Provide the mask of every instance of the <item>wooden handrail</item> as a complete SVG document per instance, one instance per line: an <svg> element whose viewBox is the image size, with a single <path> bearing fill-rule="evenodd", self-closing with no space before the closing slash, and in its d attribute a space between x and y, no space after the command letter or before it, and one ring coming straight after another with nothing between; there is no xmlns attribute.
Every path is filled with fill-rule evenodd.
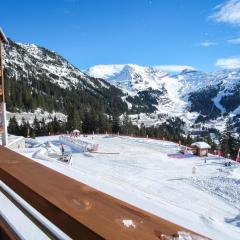
<svg viewBox="0 0 240 240"><path fill-rule="evenodd" d="M21 238L15 231L12 227L6 220L3 216L0 215L0 239L3 240L21 240Z"/></svg>
<svg viewBox="0 0 240 240"><path fill-rule="evenodd" d="M61 239L61 237L59 233L58 233L50 227L49 226L48 222L44 219L33 213L33 211L29 209L29 207L22 203L22 201L17 198L15 193L11 191L9 191L10 189L5 185L0 182L0 190L8 199L9 200L30 220L41 230L42 230L49 239L56 240ZM14 232L17 237L19 233L15 232L14 231L8 223L9 226L7 227ZM1 220L0 218L0 222L6 223L5 226L7 225L6 219L5 222L3 216ZM21 239L20 237L17 239Z"/></svg>
<svg viewBox="0 0 240 240"><path fill-rule="evenodd" d="M88 186L31 160L13 151L6 148L0 147L0 179L10 188L44 216L69 236L74 239L114 239L119 240L126 239L137 239L156 240L162 239L162 234L170 235L176 235L178 231L192 232L182 227L151 214L138 208L112 197ZM124 225L123 220L132 220L134 225L128 227Z"/></svg>

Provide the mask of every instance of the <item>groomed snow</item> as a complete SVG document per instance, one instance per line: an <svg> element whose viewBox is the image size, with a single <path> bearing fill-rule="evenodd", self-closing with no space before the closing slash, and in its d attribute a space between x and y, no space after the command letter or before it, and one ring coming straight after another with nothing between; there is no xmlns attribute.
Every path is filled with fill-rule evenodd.
<svg viewBox="0 0 240 240"><path fill-rule="evenodd" d="M240 209L239 198L240 194L239 190L240 182L240 165L234 163L229 167L225 167L224 164L228 160L212 156L208 157L206 163L204 163L204 158L197 157L189 155L185 158L178 158L179 145L171 142L125 137L116 137L101 135L103 136L86 137L99 144L99 153L80 153L73 150L72 160L70 166L56 161L46 161L35 159L33 160L113 196L143 209L161 217L169 220L213 239L221 240L239 240L240 232ZM55 137L44 137L38 138L41 142L50 141L57 146L61 146L57 136ZM24 150L17 150L28 157L32 157L34 151L30 152ZM65 145L66 152L72 149ZM192 174L194 166L196 170L196 174ZM122 220L132 220L130 219L125 219L123 215ZM129 222L124 222L129 226Z"/></svg>
<svg viewBox="0 0 240 240"><path fill-rule="evenodd" d="M210 145L205 142L196 142L192 144L191 145L191 146L195 146L199 148L205 148L209 149L212 147Z"/></svg>

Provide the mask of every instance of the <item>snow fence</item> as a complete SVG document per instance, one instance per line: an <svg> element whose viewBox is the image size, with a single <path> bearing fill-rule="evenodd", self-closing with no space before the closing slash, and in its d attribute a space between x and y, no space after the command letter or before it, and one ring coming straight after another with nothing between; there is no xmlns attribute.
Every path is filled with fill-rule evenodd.
<svg viewBox="0 0 240 240"><path fill-rule="evenodd" d="M93 142L84 140L77 138L75 138L67 136L60 136L59 139L59 141L65 144L70 146L75 149L79 151L86 152L94 152L98 150L98 147L99 145Z"/></svg>

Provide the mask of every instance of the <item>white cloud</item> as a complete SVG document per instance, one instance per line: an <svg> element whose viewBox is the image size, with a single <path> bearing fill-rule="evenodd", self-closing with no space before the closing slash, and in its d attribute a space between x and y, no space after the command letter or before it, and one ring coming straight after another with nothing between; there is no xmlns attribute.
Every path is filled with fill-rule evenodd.
<svg viewBox="0 0 240 240"><path fill-rule="evenodd" d="M171 72L180 72L186 69L191 70L195 70L195 68L191 66L181 65L156 65L158 66L154 66L154 68L160 70L160 71Z"/></svg>
<svg viewBox="0 0 240 240"><path fill-rule="evenodd" d="M240 68L240 57L232 57L228 58L221 58L217 60L215 65L222 68L229 69Z"/></svg>
<svg viewBox="0 0 240 240"><path fill-rule="evenodd" d="M228 43L233 44L240 44L240 38L234 38L236 39L232 39L228 40Z"/></svg>
<svg viewBox="0 0 240 240"><path fill-rule="evenodd" d="M212 41L207 41L209 40L205 41L199 44L203 47L208 47L212 46L217 45L217 43Z"/></svg>
<svg viewBox="0 0 240 240"><path fill-rule="evenodd" d="M213 20L219 22L227 23L240 26L240 0L228 0L223 3L215 7L215 12L209 17Z"/></svg>

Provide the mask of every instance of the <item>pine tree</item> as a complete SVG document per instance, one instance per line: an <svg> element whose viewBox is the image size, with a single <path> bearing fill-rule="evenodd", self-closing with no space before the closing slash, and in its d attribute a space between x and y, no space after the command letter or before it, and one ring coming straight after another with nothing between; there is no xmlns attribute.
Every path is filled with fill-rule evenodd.
<svg viewBox="0 0 240 240"><path fill-rule="evenodd" d="M20 127L20 135L25 136L23 137L28 137L30 133L30 125L28 121L26 121L23 117L22 120Z"/></svg>
<svg viewBox="0 0 240 240"><path fill-rule="evenodd" d="M220 141L221 145L221 149L222 151L225 155L230 154L232 158L233 157L235 158L237 153L238 143L237 139L234 136L234 130L231 119L230 118L227 120L226 127L223 133Z"/></svg>
<svg viewBox="0 0 240 240"><path fill-rule="evenodd" d="M61 132L61 127L59 122L56 117L55 115L52 122L52 124L53 132L56 133Z"/></svg>
<svg viewBox="0 0 240 240"><path fill-rule="evenodd" d="M18 123L15 116L11 117L13 118L10 118L8 127L8 131L10 134L19 135L20 135L20 131Z"/></svg>
<svg viewBox="0 0 240 240"><path fill-rule="evenodd" d="M121 131L122 133L127 134L131 134L133 129L133 126L131 120L127 114L128 113L124 113L122 122Z"/></svg>
<svg viewBox="0 0 240 240"><path fill-rule="evenodd" d="M120 130L120 122L119 118L115 113L112 117L112 132L114 133L118 133Z"/></svg>
<svg viewBox="0 0 240 240"><path fill-rule="evenodd" d="M75 107L74 106L70 106L68 110L67 128L70 132L71 131L75 129L77 129L81 131L82 129L82 123L78 112L77 112Z"/></svg>
<svg viewBox="0 0 240 240"><path fill-rule="evenodd" d="M48 135L48 131L46 123L44 118L42 118L41 122L40 120L41 131L40 135L44 136Z"/></svg>
<svg viewBox="0 0 240 240"><path fill-rule="evenodd" d="M104 132L108 131L108 120L105 114L104 113L100 113L98 116L97 124L98 128L98 131L96 132L102 133L106 133Z"/></svg>
<svg viewBox="0 0 240 240"><path fill-rule="evenodd" d="M141 123L141 124L139 132L140 136L146 136L146 129L144 123Z"/></svg>
<svg viewBox="0 0 240 240"><path fill-rule="evenodd" d="M35 116L32 126L33 131L36 136L42 135L41 134L41 128L40 123L36 117L37 116Z"/></svg>

